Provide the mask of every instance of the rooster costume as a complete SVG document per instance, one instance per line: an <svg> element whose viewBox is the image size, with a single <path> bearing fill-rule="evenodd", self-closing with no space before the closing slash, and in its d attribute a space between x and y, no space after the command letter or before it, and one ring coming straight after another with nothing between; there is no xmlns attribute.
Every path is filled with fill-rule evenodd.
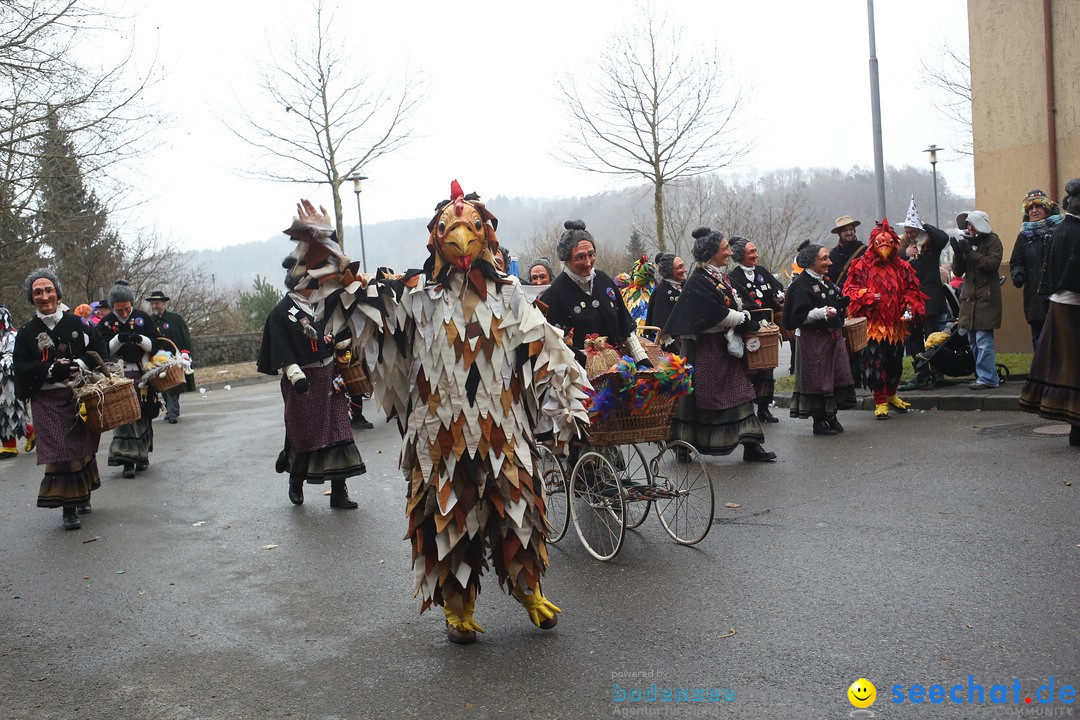
<svg viewBox="0 0 1080 720"><path fill-rule="evenodd" d="M908 333L908 321L921 322L927 297L920 289L920 284L914 269L899 257L899 237L884 218L871 233L868 249L852 264L843 288L844 294L851 300L848 311L850 317L867 317L868 345L862 352L861 364L864 379L874 396L876 418L887 419L890 406L901 412L907 412L909 404L898 397L897 388L901 373L905 339Z"/></svg>
<svg viewBox="0 0 1080 720"><path fill-rule="evenodd" d="M33 428L29 421L29 411L25 402L16 396L13 356L17 329L12 326L12 318L7 308L0 305L0 439L2 443L0 450L0 459L14 458L18 455L17 440L21 437L25 438L25 452L31 451L35 444Z"/></svg>
<svg viewBox="0 0 1080 720"><path fill-rule="evenodd" d="M559 444L571 440L588 421L584 403L587 380L562 335L525 296L517 278L498 274L493 262L497 221L473 193L466 197L456 181L451 184L451 199L440 203L428 227L430 256L422 271L411 271L394 280L359 275L358 263L348 261L330 237L329 223L306 203L289 233L298 243L294 273L305 275L303 285L316 288L312 296L317 316L335 336L351 333L353 354L366 364L373 386L373 402L396 420L403 439L400 461L406 480L407 539L411 542L415 593L422 597L421 613L433 604L443 606L450 641L471 643L482 630L472 616L480 579L490 560L501 585L524 605L533 623L545 629L556 625L558 609L541 594L540 580L547 566L545 500L536 476L535 432L552 435Z"/></svg>

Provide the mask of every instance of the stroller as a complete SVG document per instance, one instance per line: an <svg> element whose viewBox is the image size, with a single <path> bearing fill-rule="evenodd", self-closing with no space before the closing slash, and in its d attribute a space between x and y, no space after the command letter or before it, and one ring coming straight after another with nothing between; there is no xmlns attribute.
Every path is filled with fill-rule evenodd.
<svg viewBox="0 0 1080 720"><path fill-rule="evenodd" d="M944 288L948 308L952 318L947 324L944 331L930 334L926 341L928 348L913 358L914 384L917 389L928 389L946 383L945 377L965 377L975 373L975 360L967 338L959 333L958 323L956 319L959 313L959 303L954 289L946 284ZM1010 372L1007 366L998 362L996 366L999 382L1004 382L1009 378Z"/></svg>

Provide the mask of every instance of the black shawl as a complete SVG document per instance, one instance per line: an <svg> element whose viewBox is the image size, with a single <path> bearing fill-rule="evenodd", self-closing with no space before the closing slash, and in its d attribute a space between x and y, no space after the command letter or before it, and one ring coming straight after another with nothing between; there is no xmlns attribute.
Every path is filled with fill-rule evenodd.
<svg viewBox="0 0 1080 720"><path fill-rule="evenodd" d="M812 309L829 306L837 308L838 312L836 316L821 323L820 327L835 328L842 328L849 299L844 296L839 287L827 278L818 280L805 271L795 276L789 287L785 299L783 310L781 325L790 330L798 329L805 323L808 315Z"/></svg>
<svg viewBox="0 0 1080 720"><path fill-rule="evenodd" d="M568 334L573 331L572 347L579 351L583 350L586 337L594 334L607 337L610 344L617 345L625 341L635 330L635 325L614 282L607 274L597 270L593 282L591 294L586 294L575 281L564 272L559 274L538 300L547 306L546 317L548 322L558 327Z"/></svg>
<svg viewBox="0 0 1080 720"><path fill-rule="evenodd" d="M649 326L664 327L682 291L667 279L662 279L654 289L650 297L645 324Z"/></svg>
<svg viewBox="0 0 1080 720"><path fill-rule="evenodd" d="M773 310L775 315L780 309L780 303L777 299L777 294L783 291L783 285L766 269L760 266L754 266L754 280L750 282L741 266L737 265L727 273L729 279L741 299L744 309L752 311L765 308ZM755 319L761 319L759 315ZM774 316L774 322L778 319Z"/></svg>
<svg viewBox="0 0 1080 720"><path fill-rule="evenodd" d="M105 316L97 326L107 347L113 338L120 333L137 333L151 339L153 348L161 347L157 341L160 336L152 317L144 311L134 308L127 320L122 320L113 311ZM116 356L127 362L141 365L143 359L144 351L141 346L124 344L118 348ZM168 346L168 350L172 351L172 347Z"/></svg>
<svg viewBox="0 0 1080 720"><path fill-rule="evenodd" d="M684 284L683 289L664 327L664 335L679 337L699 334L719 324L732 311L738 312L735 291L725 275L699 267L693 271Z"/></svg>
<svg viewBox="0 0 1080 720"><path fill-rule="evenodd" d="M281 368L291 364L302 366L317 363L333 354L333 348L325 343L323 324L308 313L300 309L290 296L286 295L269 314L265 321L262 342L257 361L257 372L275 376ZM315 339L311 338L303 329L307 324L315 328Z"/></svg>
<svg viewBox="0 0 1080 720"><path fill-rule="evenodd" d="M36 315L18 331L13 354L13 365L17 398L24 401L29 399L39 391L45 382L49 367L58 359L82 360L89 368L96 368L96 363L86 353L93 350L104 360L108 354L106 345L95 327L72 313L64 312L56 327L50 330L44 322ZM43 332L52 343L52 347L40 349L38 337Z"/></svg>

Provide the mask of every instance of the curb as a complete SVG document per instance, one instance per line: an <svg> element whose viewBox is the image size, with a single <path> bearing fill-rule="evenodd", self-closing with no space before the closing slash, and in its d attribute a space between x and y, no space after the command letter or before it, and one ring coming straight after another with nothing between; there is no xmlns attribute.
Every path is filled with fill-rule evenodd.
<svg viewBox="0 0 1080 720"><path fill-rule="evenodd" d="M963 392L944 394L921 394L917 391L902 394L903 399L911 405L912 409L921 410L954 411L1019 411L1019 387L1014 394L1010 392L987 395L987 391L970 391L965 388ZM860 395L855 409L871 411L876 407L872 395ZM790 408L791 395L777 395L774 399L775 404L782 408Z"/></svg>

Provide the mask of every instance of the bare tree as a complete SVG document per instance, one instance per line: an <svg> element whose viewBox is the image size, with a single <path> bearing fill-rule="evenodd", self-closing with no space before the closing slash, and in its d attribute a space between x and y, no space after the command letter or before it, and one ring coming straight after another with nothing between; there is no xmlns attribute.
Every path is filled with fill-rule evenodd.
<svg viewBox="0 0 1080 720"><path fill-rule="evenodd" d="M315 32L294 35L283 52L271 46L269 68L261 72L257 84L265 99L277 109L271 114L240 107L243 129L228 126L244 142L280 161L277 168L262 168L251 175L278 182L327 184L331 187L338 238L344 244L343 208L340 193L341 184L375 160L400 148L414 137L407 121L424 99L423 82L407 75L402 81L377 81L368 73L355 71L359 66L350 56L344 33L337 35L332 13L318 0L314 6Z"/></svg>
<svg viewBox="0 0 1080 720"><path fill-rule="evenodd" d="M651 7L642 7L642 24L612 41L597 63L598 75L584 81L569 75L558 83L573 125L561 160L572 167L628 178L643 178L652 185L655 217L655 243L660 250L666 250L664 215L664 187L669 182L715 171L744 154L747 147L734 137L734 121L741 106L740 94L727 92L727 78L719 52L715 47L703 56L686 50L681 31L668 32L663 19L656 19Z"/></svg>
<svg viewBox="0 0 1080 720"><path fill-rule="evenodd" d="M938 109L952 122L960 128L964 139L956 151L965 155L973 155L971 70L969 59L966 52L960 52L946 45L943 52L933 64L922 61L922 76L924 80L946 94L947 100L938 105Z"/></svg>

